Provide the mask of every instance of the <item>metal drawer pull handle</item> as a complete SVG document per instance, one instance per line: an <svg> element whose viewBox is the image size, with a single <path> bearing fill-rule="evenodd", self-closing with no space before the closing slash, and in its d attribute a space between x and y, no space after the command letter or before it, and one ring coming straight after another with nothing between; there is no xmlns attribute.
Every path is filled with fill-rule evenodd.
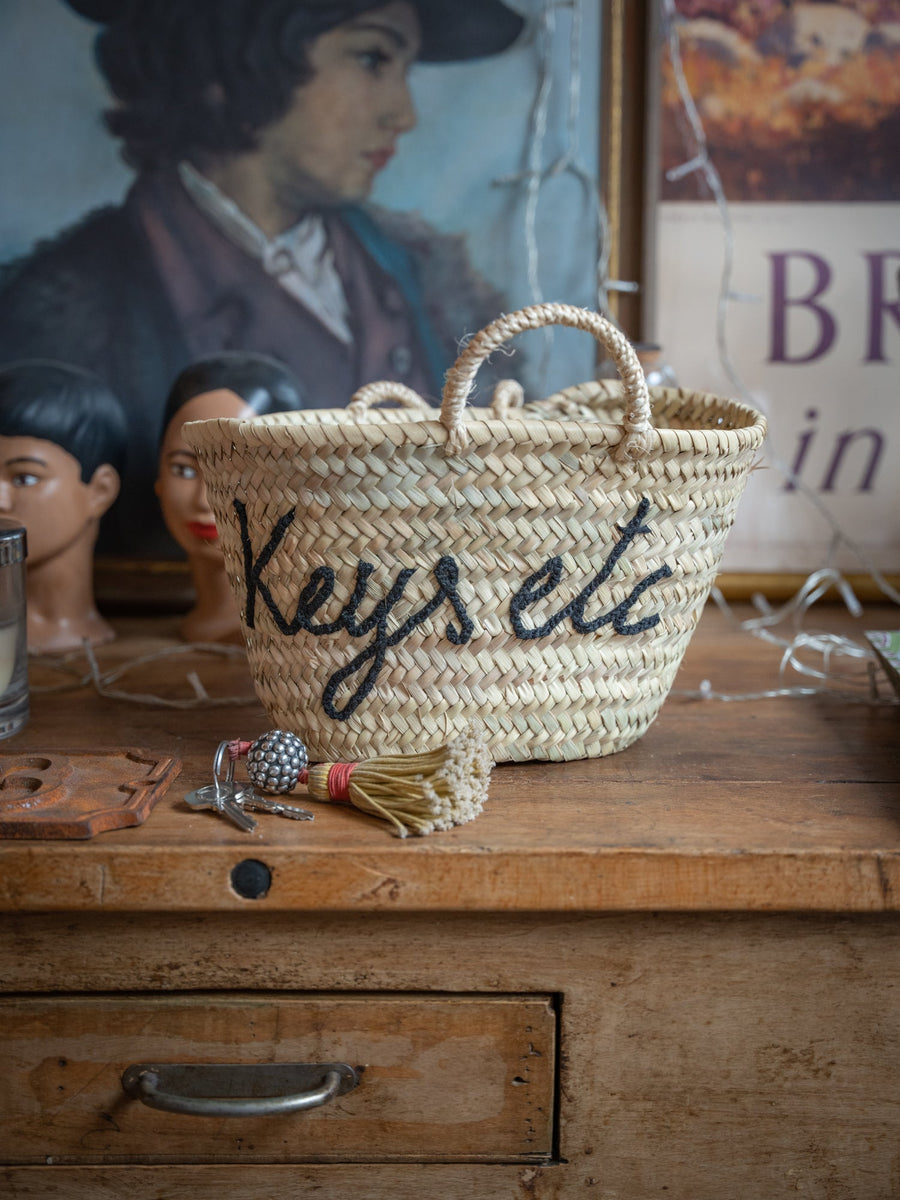
<svg viewBox="0 0 900 1200"><path fill-rule="evenodd" d="M193 1115L251 1117L284 1114L315 1108L354 1089L360 1081L359 1073L345 1063L237 1064L145 1064L130 1065L122 1075L122 1085L128 1095L153 1108Z"/></svg>

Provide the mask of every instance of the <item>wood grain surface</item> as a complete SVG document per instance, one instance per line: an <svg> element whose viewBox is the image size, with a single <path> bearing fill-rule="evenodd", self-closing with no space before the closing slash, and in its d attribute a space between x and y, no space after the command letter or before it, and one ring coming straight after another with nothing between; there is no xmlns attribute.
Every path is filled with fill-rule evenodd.
<svg viewBox="0 0 900 1200"><path fill-rule="evenodd" d="M361 996L320 993L313 997L233 992L227 995L151 996L135 995L0 999L0 1024L5 1086L0 1099L0 1136L8 1162L41 1163L48 1155L64 1163L111 1162L297 1161L430 1160L528 1161L551 1156L555 1113L555 1014L547 996ZM149 1107L122 1092L121 1076L129 1065L145 1063L255 1063L349 1062L361 1075L360 1085L339 1099L302 1114L258 1117L190 1117Z"/></svg>
<svg viewBox="0 0 900 1200"><path fill-rule="evenodd" d="M98 651L102 671L151 655L113 684L118 690L191 702L194 675L212 701L246 696L244 704L173 709L98 695L90 686L46 692L68 678L37 665L31 723L3 748L21 753L69 752L134 745L183 760L183 775L141 828L106 833L83 845L0 842L0 908L8 910L209 911L254 907L298 911L474 911L771 910L894 911L900 902L900 709L833 694L729 702L686 697L708 678L719 691L749 693L778 686L779 651L732 627L717 611L706 610L660 718L639 743L609 758L558 764L507 765L495 768L486 812L469 825L423 839L395 840L386 825L350 809L320 805L311 824L262 815L254 834L243 833L212 813L190 811L183 793L211 780L215 747L226 737L254 738L268 727L243 661L200 652L182 653L169 620L121 620L119 642ZM231 871L244 857L264 861L273 881L263 897L248 901L231 887ZM827 607L823 619L830 630L859 633L859 623ZM862 625L883 628L894 612L869 609ZM856 697L865 696L863 666L854 682Z"/></svg>
<svg viewBox="0 0 900 1200"><path fill-rule="evenodd" d="M235 707L168 709L98 695L88 687L34 694L32 722L16 741L31 753L138 744L184 760L183 777L140 828L104 833L85 843L0 842L0 986L4 990L0 1106L9 1116L0 1169L0 1194L19 1200L291 1200L295 1197L472 1200L797 1200L891 1200L900 1194L900 921L900 772L897 707L866 705L866 668L829 695L724 702L690 698L706 678L718 692L744 693L777 687L780 650L750 638L708 610L657 722L638 744L605 761L498 768L485 814L451 833L403 842L357 812L324 806L310 825L263 817L253 836L185 806L180 793L207 781L219 739L255 736L267 727L241 661L177 651L173 623L122 620L120 642L99 652L104 673L144 653L170 655L137 666L109 686L190 700L200 683L212 697L248 696ZM277 1054L312 1039L324 1058L375 1059L391 1039L425 1027L429 1012L442 1014L436 1043L482 1036L514 1050L482 1058L441 1104L426 1096L396 1142L347 1146L356 1162L311 1161L336 1152L302 1124L263 1133L258 1159L226 1121L216 1133L220 1162L198 1162L200 1137L165 1113L166 1133L141 1140L140 1121L113 1087L119 1062L162 1045L196 1058ZM521 1153L507 1091L527 1091L508 1070L523 1041L488 1018L495 1003L538 1007L555 1021L555 1054L528 1058L539 1073L555 1062L551 1150L534 1161L499 1162L471 1128L463 1161L437 1161L440 1120L500 1097L501 1156ZM269 867L271 884L259 899L242 898L231 885L232 870L249 857ZM889 626L895 610L870 610L860 623L826 608L819 622L842 633ZM420 1038L409 1064L421 1089L428 1052ZM381 1053L383 1087L404 1073ZM37 666L33 681L58 686L61 673ZM451 1125L444 1155L458 1156ZM355 1019L337 1019L346 1001Z"/></svg>
<svg viewBox="0 0 900 1200"><path fill-rule="evenodd" d="M12 916L0 933L0 973L8 986L68 990L76 1016L94 999L74 993L94 991L111 1011L128 1009L107 1040L81 1036L73 1054L57 1054L69 1028L59 1017L36 1026L35 1012L51 1013L65 995L10 998L4 1011L7 1038L19 1048L2 1079L21 1081L24 1092L7 1100L13 1112L46 1111L47 1129L31 1135L51 1164L0 1168L0 1184L12 1197L131 1196L138 1200L232 1196L287 1200L307 1193L340 1200L358 1187L367 1200L438 1195L452 1200L600 1196L639 1200L658 1195L686 1200L813 1197L817 1200L891 1200L900 1186L896 1131L900 1099L900 944L896 916L771 914L475 915L380 913L334 916L290 913L214 914ZM139 1020L145 1000L133 988L156 992L161 1016L174 997L220 1014L243 999L245 1015L205 1022L206 1046L183 1040L179 1052L199 1057L214 1048L209 1031L236 1038L257 1006L264 1015L254 1039L275 1028L278 990L286 1010L336 989L376 1015L387 997L426 1006L466 990L475 1006L528 990L555 996L559 1014L558 1147L550 1162L527 1165L394 1163L286 1166L269 1140L270 1164L248 1164L226 1121L218 1124L228 1165L116 1166L111 1157L130 1148L102 1114L131 1130L137 1119L121 1107L84 1106L78 1090L129 1049L168 1039L170 1048L185 1023ZM321 1021L320 1052L352 1055L359 1024ZM90 1167L58 1161L52 1150L73 1127L87 1133L81 1152L103 1160ZM414 1158L435 1134L407 1123L409 1152ZM191 1135L170 1116L175 1146ZM237 1045L224 1047L223 1057L253 1052ZM295 1138L308 1146L301 1113ZM165 1141L153 1145L151 1155L166 1155ZM105 1055L89 1070L90 1051Z"/></svg>

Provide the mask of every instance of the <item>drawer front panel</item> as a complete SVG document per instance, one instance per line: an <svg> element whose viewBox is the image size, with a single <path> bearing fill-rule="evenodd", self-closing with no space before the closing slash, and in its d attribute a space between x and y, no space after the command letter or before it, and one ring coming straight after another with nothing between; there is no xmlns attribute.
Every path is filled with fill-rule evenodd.
<svg viewBox="0 0 900 1200"><path fill-rule="evenodd" d="M503 1162L546 1160L552 1153L556 1059L554 1006L548 996L313 995L191 995L187 996L35 997L0 999L0 1144L7 1163L70 1162L312 1162L385 1160L432 1161L473 1160ZM261 1117L197 1117L151 1109L123 1092L120 1076L129 1064L144 1063L232 1063L343 1062L363 1071L359 1087L319 1108L293 1114Z"/></svg>

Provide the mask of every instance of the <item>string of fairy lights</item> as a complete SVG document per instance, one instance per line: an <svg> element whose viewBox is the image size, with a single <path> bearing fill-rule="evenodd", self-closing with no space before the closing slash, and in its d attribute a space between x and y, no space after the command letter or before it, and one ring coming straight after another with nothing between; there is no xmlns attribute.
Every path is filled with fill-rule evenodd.
<svg viewBox="0 0 900 1200"><path fill-rule="evenodd" d="M691 174L700 175L714 198L721 224L723 251L723 263L716 312L716 344L721 367L739 398L755 407L760 407L760 398L752 393L734 365L728 346L728 317L731 304L754 299L734 291L732 284L735 256L735 235L729 207L719 174L711 157L704 127L686 79L680 50L679 17L675 0L661 0L665 41L683 111L694 142L693 157L667 172L667 177L673 181ZM864 548L848 535L829 507L792 469L770 445L768 457L794 489L800 491L818 510L828 523L833 533L832 554L841 542L848 546L887 597L900 604L900 595L872 562Z"/></svg>
<svg viewBox="0 0 900 1200"><path fill-rule="evenodd" d="M811 687L778 687L765 695L814 694L834 684L848 686L851 681L832 665L835 658L864 659L870 667L867 696L879 700L872 672L875 660L871 650L853 639L803 631L798 628L809 609L831 589L835 587L851 615L860 615L863 609L844 573L829 562L810 574L789 602L775 609L762 594L752 598L759 615L740 623L743 630L783 648L780 675L784 677L789 669L819 681ZM663 37L691 140L690 157L666 173L672 181L694 174L701 177L716 205L721 228L723 262L716 307L716 343L720 366L738 398L756 408L761 400L753 394L735 367L728 345L728 321L731 305L753 299L733 290L735 236L728 200L710 151L703 123L687 82L681 52L679 25L681 20L675 0L660 0ZM848 534L830 508L781 457L769 436L767 460L825 519L831 531L830 560L842 543L850 550L886 598L900 605L900 595L876 566L863 546ZM697 694L725 699L755 699L758 693L741 696L714 692L709 683ZM773 630L788 618L796 629L791 637L779 637ZM822 657L820 666L809 666L800 655L809 649ZM720 590L714 589L714 598L722 610L732 614Z"/></svg>
<svg viewBox="0 0 900 1200"><path fill-rule="evenodd" d="M493 181L499 184L514 184L525 190L523 229L531 303L543 301L537 216L544 184L564 170L573 173L584 185L590 200L593 229L584 230L585 240L595 234L597 308L611 319L609 292L636 290L637 282L609 278L611 230L600 182L581 162L578 144L578 120L582 99L581 38L583 0L548 0L536 18L537 70L526 159L528 167L522 174ZM809 687L778 687L765 692L769 696L812 694L834 686L849 687L860 684L864 698L878 699L872 674L875 660L871 650L852 639L810 633L799 628L809 609L831 589L836 589L848 610L856 616L863 610L845 574L830 562L811 572L792 598L776 608L761 593L752 599L758 615L739 623L746 632L781 647L780 679L791 671L816 681ZM681 19L674 0L659 0L662 36L691 138L685 161L667 172L671 181L698 174L715 202L721 229L723 262L717 299L715 339L720 366L736 397L753 407L761 406L733 363L728 340L730 306L755 299L734 290L735 236L729 203L710 151L703 123L687 82L682 59L679 26ZM900 595L872 561L866 550L847 533L831 509L784 461L770 441L767 461L823 516L831 530L830 560L842 543L850 549L885 597L900 605ZM552 93L555 86L567 87L566 149L554 160L545 163L544 148ZM570 12L567 81L553 78L553 38L561 35L557 15L562 8ZM845 675L834 665L839 658L863 659L870 670L865 680ZM740 696L713 691L708 682L696 695L726 699L757 698L761 692ZM720 589L714 589L713 599L738 624ZM787 621L795 627L791 636L779 636L776 629ZM820 656L821 664L812 666L802 658L807 652Z"/></svg>
<svg viewBox="0 0 900 1200"><path fill-rule="evenodd" d="M541 278L541 250L538 228L539 209L547 184L563 175L571 175L582 187L586 211L585 227L578 243L595 247L594 275L596 308L605 312L608 308L608 293L617 286L609 277L610 231L609 220L596 171L585 164L580 145L579 124L583 106L584 76L582 65L584 53L584 12L582 0L548 0L532 19L532 35L536 59L536 76L528 126L524 171L491 180L491 186L516 187L523 192L522 239L524 243L529 303L541 303L546 299ZM565 90L565 116L562 150L548 159L546 149L551 103L557 87ZM555 66L557 41L566 37L566 77L561 79ZM539 376L543 375L554 335L552 326L541 330L545 348ZM562 12L568 17L568 33L564 22L558 19ZM623 290L632 290L636 284L622 284Z"/></svg>
<svg viewBox="0 0 900 1200"><path fill-rule="evenodd" d="M583 99L583 0L547 0L533 19L536 72L524 157L524 171L492 180L492 185L522 189L522 237L524 241L530 303L543 301L538 215L546 183L564 173L573 175L583 186L588 216L581 240L595 246L596 306L611 319L609 293L638 290L638 282L609 278L611 228L599 178L584 162L578 140ZM828 563L808 575L795 595L776 608L762 594L752 598L756 616L739 621L720 590L713 588L712 598L729 620L743 631L781 649L777 686L759 692L737 693L716 690L707 679L694 691L677 694L721 701L744 701L785 696L812 696L827 691L853 702L896 704L896 698L879 692L873 651L853 639L801 628L812 606L830 590L836 588L849 612L858 615L863 609L844 573ZM667 172L671 181L697 174L713 197L719 217L724 259L716 305L716 345L721 368L737 398L757 408L760 404L738 372L729 351L728 327L731 305L752 299L733 290L735 235L728 201L710 151L704 126L686 78L682 61L676 0L658 0L662 34L691 141L685 161ZM76 654L51 665L66 677L58 683L32 689L47 692L90 686L106 697L138 703L177 708L238 705L251 701L252 696L209 696L194 669L185 676L193 695L178 699L128 692L115 686L124 674L151 660L195 652L237 656L243 652L236 647L185 644L132 660L110 671L102 671L93 650L86 643L87 671ZM831 556L840 544L848 546L887 599L900 605L900 595L871 561L865 550L849 536L828 506L792 470L769 444L768 461L824 516L832 532ZM566 89L565 141L561 153L548 160L546 150L551 100L556 88ZM561 79L555 67L555 39L568 36L566 77ZM567 32L558 17L564 9L569 19ZM798 684L788 682L792 673L810 682ZM855 661L857 670L845 670L847 661Z"/></svg>

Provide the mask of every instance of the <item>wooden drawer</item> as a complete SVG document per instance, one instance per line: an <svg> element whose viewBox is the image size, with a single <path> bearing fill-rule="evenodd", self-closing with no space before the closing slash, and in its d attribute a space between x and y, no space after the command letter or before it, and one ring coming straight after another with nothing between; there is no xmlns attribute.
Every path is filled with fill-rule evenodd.
<svg viewBox="0 0 900 1200"><path fill-rule="evenodd" d="M552 1155L556 1064L556 1015L552 997L527 995L315 994L195 994L159 997L144 995L4 998L0 1002L0 1146L6 1163L127 1163L439 1161L544 1162ZM363 1071L360 1086L321 1107L295 1114L260 1117L202 1117L155 1110L124 1094L120 1076L133 1063L279 1063L344 1062Z"/></svg>

